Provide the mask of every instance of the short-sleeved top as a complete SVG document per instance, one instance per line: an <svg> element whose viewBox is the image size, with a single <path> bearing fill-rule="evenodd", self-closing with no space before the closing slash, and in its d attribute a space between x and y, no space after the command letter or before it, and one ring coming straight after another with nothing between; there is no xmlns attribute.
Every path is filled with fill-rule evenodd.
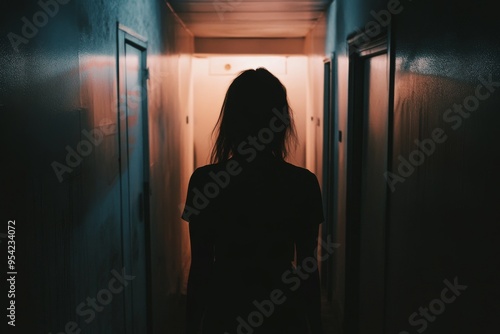
<svg viewBox="0 0 500 334"><path fill-rule="evenodd" d="M282 274L291 266L295 252L294 246L297 239L303 237L324 220L321 192L316 176L308 170L291 164L271 156L266 156L250 162L240 159L234 158L222 163L203 166L195 170L190 179L186 203L182 218L190 223L190 229L196 228L213 241L215 253L213 280L214 298L220 301L219 305L230 305L234 308L245 296L249 300L268 297L270 291L282 282Z"/></svg>
<svg viewBox="0 0 500 334"><path fill-rule="evenodd" d="M287 236L294 238L290 233L300 233L306 230L310 225L322 223L324 219L321 192L316 175L308 170L291 164L276 158L266 156L250 162L240 159L231 159L223 163L207 165L196 169L192 175L189 183L187 198L182 218L190 223L198 225L201 230L205 230L212 235L217 246L222 247L218 253L225 258L235 258L238 252L247 253L252 245L262 250L263 244L272 241L273 245L285 240ZM277 252L266 253L266 257L279 256L280 250L274 250ZM229 254L223 253L228 246ZM225 236L229 239L221 238Z"/></svg>

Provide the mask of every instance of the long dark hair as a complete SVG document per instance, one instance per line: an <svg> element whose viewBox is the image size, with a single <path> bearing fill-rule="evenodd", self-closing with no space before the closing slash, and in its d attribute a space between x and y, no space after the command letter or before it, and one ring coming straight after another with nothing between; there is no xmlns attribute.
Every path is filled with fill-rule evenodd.
<svg viewBox="0 0 500 334"><path fill-rule="evenodd" d="M264 130L271 134L264 146L263 151L272 153L277 159L285 160L290 150L290 145L298 143L291 109L288 102L286 89L277 77L264 68L244 70L235 78L227 90L218 120L212 134L217 136L216 140L211 153L211 163L223 162L234 156L239 154L238 149L251 136L264 135Z"/></svg>

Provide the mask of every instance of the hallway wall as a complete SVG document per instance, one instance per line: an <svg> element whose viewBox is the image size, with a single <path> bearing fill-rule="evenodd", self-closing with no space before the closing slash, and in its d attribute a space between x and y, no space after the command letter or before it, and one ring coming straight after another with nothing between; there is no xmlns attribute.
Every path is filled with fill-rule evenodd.
<svg viewBox="0 0 500 334"><path fill-rule="evenodd" d="M333 214L333 218L328 218L327 207L324 207L326 217L332 221L323 223L323 229L322 233L325 240L329 238L340 245L327 261L320 262L321 267L326 267L331 260L333 267L329 278L323 276L323 280L330 280L327 282L323 281L324 294L329 296L328 289L332 290L332 295L327 298L332 298L330 307L338 317L342 317L344 298L345 262L345 227L344 214L345 198L339 194L345 194L345 183L343 178L333 174L332 187L338 189L338 195L333 188L329 196L325 188L327 180L326 175L328 171L324 169L324 150L328 149L324 147L325 115L325 63L330 60L331 66L331 81L332 125L334 140L331 148L333 159L338 159L337 172L345 177L345 160L344 144L337 141L338 133L335 133L335 129L340 126L337 104L337 97L339 86L336 85L338 72L333 45L333 37L336 30L333 4L306 37L306 46L305 50L308 57L310 90L311 96L312 120L314 132L314 170L322 187L324 202L329 204ZM333 225L327 228L325 224Z"/></svg>
<svg viewBox="0 0 500 334"><path fill-rule="evenodd" d="M491 4L486 1L421 1L335 0L330 8L327 19L328 26L325 55L335 52L334 82L339 129L347 139L349 53L347 47L347 36L363 30L368 22L380 28L390 24L379 13L391 7L396 14L389 15L392 33L390 46L395 58L394 99L391 164L389 171L400 177L389 194L386 288L385 333L458 333L488 333L497 329L496 316L499 312L498 265L492 256L498 252L497 242L499 235L493 228L499 220L498 201L499 178L497 173L500 162L498 132L500 92L500 44L497 36L500 26ZM346 163L348 142L337 143L339 152L336 239L345 248ZM468 286L451 304L441 301L443 289L455 284ZM417 146L415 140L428 142L424 160L419 166L400 167L425 150ZM340 279L335 287L342 306L345 292ZM434 133L447 137L442 143L428 144ZM427 319L421 312L420 306L432 310ZM345 273L341 264L337 269L341 279Z"/></svg>
<svg viewBox="0 0 500 334"><path fill-rule="evenodd" d="M323 133L324 85L324 61L328 56L325 49L326 33L327 29L326 27L327 19L325 14L319 21L306 37L304 50L308 61L308 92L309 96L308 100L310 113L307 119L311 133L307 143L311 148L309 151L311 161L310 170L317 175L319 183L322 184Z"/></svg>
<svg viewBox="0 0 500 334"><path fill-rule="evenodd" d="M488 1L456 1L452 3L428 1L421 1L407 6L394 21L395 31L396 60L392 170L404 178L404 182L396 184L391 197L390 224L389 290L387 308L388 330L411 330L427 328L426 333L489 333L498 330L497 318L500 311L498 281L500 268L492 255L498 252L498 229L494 226L500 219L500 212L498 208L500 179L498 175L500 164L500 150L497 126L500 121L500 40L497 33L500 29L500 22ZM458 292L457 299L431 321L419 316L413 319L417 324L408 322L408 317L421 306L433 308L432 301L441 298L441 291L447 287L445 280L467 286L465 291ZM407 176L400 172L402 158L409 160L417 148L415 140L424 141L435 140L435 131L442 132L443 143L435 143L435 150L427 149L425 161Z"/></svg>
<svg viewBox="0 0 500 334"><path fill-rule="evenodd" d="M117 119L116 25L117 21L148 39L148 64L150 71L148 92L151 187L151 233L153 308L154 333L174 332L182 314L178 302L183 280L183 226L180 219L181 187L181 170L185 167L182 140L189 133L185 121L189 90L188 83L182 79L190 76L193 38L176 19L163 1L49 1L21 1L1 4L0 74L0 113L2 165L1 169L2 207L2 227L8 219L16 219L17 307L16 331L20 332L45 333L76 332L79 328L85 333L125 333L130 324L124 317L124 293L113 294L108 304L92 312L87 297L106 302L102 294L117 273L128 272L122 261ZM83 141L87 140L87 132L104 135L102 141L91 146L89 155L76 157ZM53 167L54 161L66 166L59 179ZM7 242L2 238L2 252ZM0 277L5 282L5 270ZM84 307L77 311L82 302Z"/></svg>

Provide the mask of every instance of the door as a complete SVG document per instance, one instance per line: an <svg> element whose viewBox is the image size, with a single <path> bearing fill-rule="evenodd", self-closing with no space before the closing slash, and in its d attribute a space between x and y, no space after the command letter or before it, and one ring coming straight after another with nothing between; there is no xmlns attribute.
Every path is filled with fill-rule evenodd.
<svg viewBox="0 0 500 334"><path fill-rule="evenodd" d="M147 78L146 57L147 47L146 40L124 27L118 26L118 70L119 114L120 170L123 248L124 272L135 277L125 289L125 319L127 323L127 333L148 333L150 295L149 260L150 256L149 241L149 155L148 132L147 95Z"/></svg>
<svg viewBox="0 0 500 334"><path fill-rule="evenodd" d="M360 261L360 312L361 324L360 333L378 333L382 334L383 322L385 251L385 241L386 181L383 175L387 171L388 129L388 88L387 53L365 59L364 84L364 130L362 156L361 192Z"/></svg>
<svg viewBox="0 0 500 334"><path fill-rule="evenodd" d="M384 334L384 321L386 253L387 218L386 214L388 203L387 183L384 177L388 164L390 144L389 132L390 126L390 64L386 36L361 47L357 46L350 59L349 111L348 122L350 135L348 145L348 199L346 247L348 251L347 265L349 269L346 285L350 285L346 296L349 306L350 324L348 333Z"/></svg>

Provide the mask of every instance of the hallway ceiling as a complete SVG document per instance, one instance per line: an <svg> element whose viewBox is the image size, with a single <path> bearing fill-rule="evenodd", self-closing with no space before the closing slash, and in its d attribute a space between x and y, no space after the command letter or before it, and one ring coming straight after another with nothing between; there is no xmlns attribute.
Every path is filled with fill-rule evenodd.
<svg viewBox="0 0 500 334"><path fill-rule="evenodd" d="M304 37L333 0L172 0L167 1L194 36L204 38L289 38Z"/></svg>

